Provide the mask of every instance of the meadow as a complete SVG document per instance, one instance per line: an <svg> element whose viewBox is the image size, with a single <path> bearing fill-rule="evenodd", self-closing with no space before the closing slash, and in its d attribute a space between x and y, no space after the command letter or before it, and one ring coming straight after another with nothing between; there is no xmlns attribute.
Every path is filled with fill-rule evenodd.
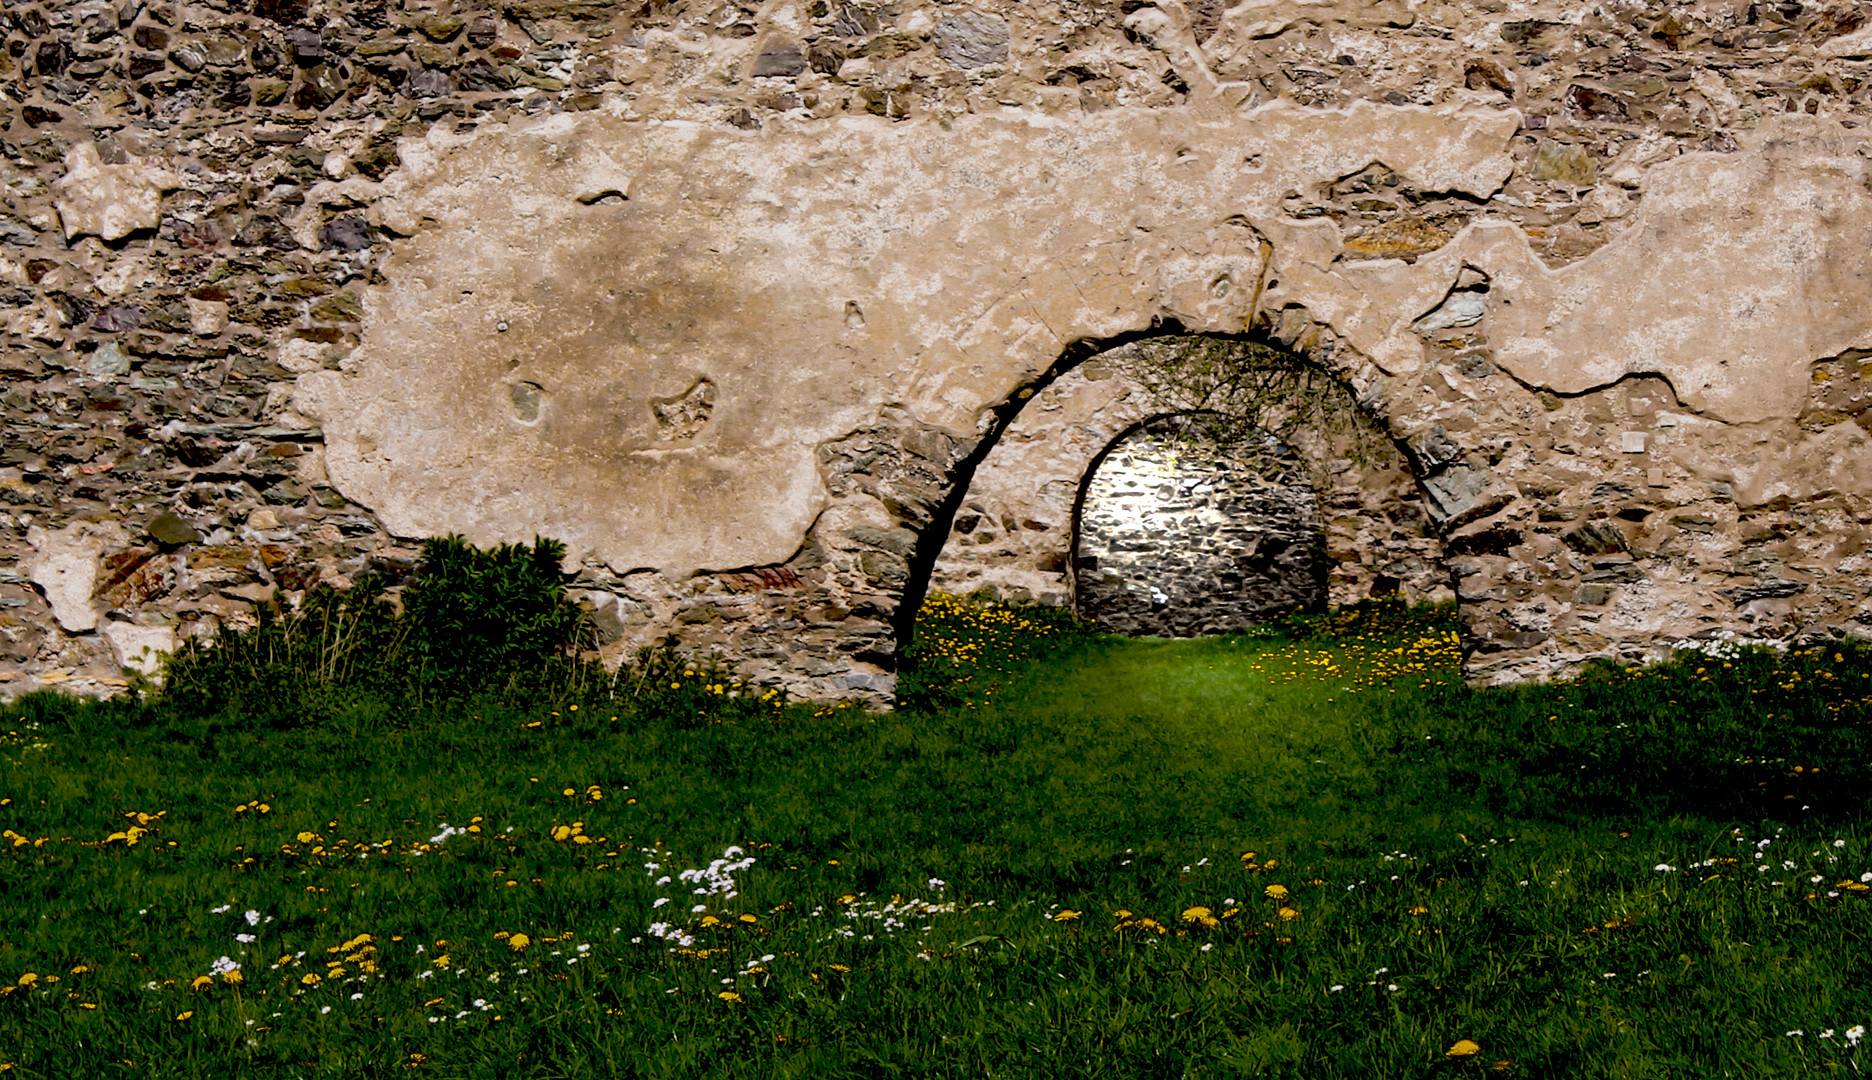
<svg viewBox="0 0 1872 1080"><path fill-rule="evenodd" d="M1791 652L1714 645L1652 669L1603 668L1571 683L1484 692L1461 686L1451 611L1379 605L1191 642L1100 638L1059 613L934 596L924 611L905 708L890 714L789 702L665 651L615 682L515 681L480 697L355 695L308 718L244 722L249 706L180 693L88 706L40 695L8 707L0 737L0 1076L876 1077L1672 1077L1853 1075L1872 1066L1872 845L1865 800L1872 769L1872 655L1847 645Z"/></svg>

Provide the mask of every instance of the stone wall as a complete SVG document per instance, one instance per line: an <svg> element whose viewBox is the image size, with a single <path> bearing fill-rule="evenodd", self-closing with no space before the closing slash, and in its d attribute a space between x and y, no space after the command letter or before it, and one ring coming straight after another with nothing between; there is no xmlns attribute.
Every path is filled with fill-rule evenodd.
<svg viewBox="0 0 1872 1080"><path fill-rule="evenodd" d="M1494 681L1559 675L1590 656L1641 657L1691 633L1859 633L1868 613L1869 453L1861 362L1872 354L1872 196L1868 176L1872 28L1858 3L1255 0L1182 3L481 0L21 0L0 12L1 199L0 685L109 691L145 650L251 618L252 607L367 571L406 572L417 537L455 530L480 543L562 537L615 659L671 631L803 694L889 694L892 652L978 466L1025 404L1101 346L1165 328L1257 335L1300 352L1344 381L1406 450L1458 583L1472 676Z"/></svg>
<svg viewBox="0 0 1872 1080"><path fill-rule="evenodd" d="M1115 633L1186 637L1251 628L1285 613L1325 607L1327 567L1319 500L1295 451L1270 436L1220 445L1186 417L1159 420L1125 437L1100 461L1087 485L1075 565L1079 611L1101 628Z"/></svg>

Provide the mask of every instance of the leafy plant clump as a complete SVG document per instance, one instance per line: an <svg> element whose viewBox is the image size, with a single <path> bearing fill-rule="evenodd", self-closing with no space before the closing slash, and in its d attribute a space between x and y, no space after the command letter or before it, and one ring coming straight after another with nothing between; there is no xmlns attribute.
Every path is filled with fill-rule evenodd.
<svg viewBox="0 0 1872 1080"><path fill-rule="evenodd" d="M278 614L263 608L258 626L225 632L210 642L190 641L166 663L163 702L183 714L224 716L252 726L291 726L372 702L417 707L481 694L562 696L606 678L602 668L581 656L594 642L587 617L567 596L563 545L550 539L480 551L456 535L424 542L418 576L402 590L400 607L392 603L381 579L367 578L351 589L316 588L296 610Z"/></svg>
<svg viewBox="0 0 1872 1080"><path fill-rule="evenodd" d="M588 618L566 595L567 576L559 569L566 551L558 541L537 539L531 548L507 544L489 551L476 550L457 535L425 542L422 574L404 591L402 620L408 625L407 656L414 668L410 678L426 694L460 698L490 685L507 689L525 681L587 674L576 667L581 650L596 646Z"/></svg>

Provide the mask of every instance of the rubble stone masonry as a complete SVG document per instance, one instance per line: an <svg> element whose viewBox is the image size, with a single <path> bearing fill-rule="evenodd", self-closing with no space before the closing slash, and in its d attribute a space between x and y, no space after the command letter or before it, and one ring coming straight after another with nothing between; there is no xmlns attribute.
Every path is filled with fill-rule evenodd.
<svg viewBox="0 0 1872 1080"><path fill-rule="evenodd" d="M1459 597L1471 677L1498 682L1562 675L1590 657L1645 658L1693 634L1860 635L1872 620L1872 365L1872 22L1859 2L1509 0L968 0L763 0L5 0L0 13L0 694L51 686L108 694L159 653L325 584L409 572L420 537L458 531L477 543L561 538L612 661L666 635L730 656L745 675L811 696L889 696L896 650L981 467L1012 425L1046 425L1028 406L1103 348L1161 331L1246 334L1292 350L1342 380L1398 448L1425 523L1416 552Z"/></svg>

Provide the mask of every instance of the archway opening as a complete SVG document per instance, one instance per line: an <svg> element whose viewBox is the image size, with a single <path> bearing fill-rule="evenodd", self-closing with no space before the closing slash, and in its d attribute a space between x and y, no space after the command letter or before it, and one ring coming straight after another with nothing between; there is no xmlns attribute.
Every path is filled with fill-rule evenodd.
<svg viewBox="0 0 1872 1080"><path fill-rule="evenodd" d="M1096 572L1079 564L1080 523L1089 481L1127 436L1167 418L1208 431L1210 440L1272 439L1283 448L1274 459L1312 488L1317 540L1309 544L1284 525L1279 540L1255 546L1239 579L1281 576L1286 598L1276 603L1231 600L1242 612L1349 604L1374 595L1396 594L1409 601L1451 599L1442 543L1407 454L1322 357L1320 363L1257 337L1187 334L1174 325L1112 341L1083 343L1066 351L1054 368L998 406L966 461L958 462L944 503L920 537L896 623L900 647L910 644L916 609L929 590L1077 606ZM1278 392L1263 395L1258 408L1244 409L1227 400L1231 390L1252 398L1257 389L1300 389L1311 398L1304 409ZM1253 350L1270 364L1231 369L1224 361ZM1206 625L1221 629L1242 624L1217 617ZM1138 353L1157 352L1155 375ZM1320 596L1300 581L1322 581ZM1209 632L1199 617L1188 632ZM1236 539L1254 535L1250 525Z"/></svg>

